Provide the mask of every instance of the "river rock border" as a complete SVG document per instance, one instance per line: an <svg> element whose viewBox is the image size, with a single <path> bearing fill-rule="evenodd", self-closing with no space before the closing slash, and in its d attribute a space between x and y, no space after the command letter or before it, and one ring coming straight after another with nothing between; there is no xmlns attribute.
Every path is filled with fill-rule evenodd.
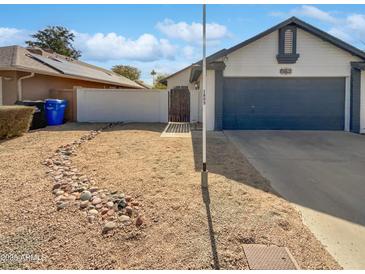
<svg viewBox="0 0 365 274"><path fill-rule="evenodd" d="M82 211L90 223L97 223L101 225L103 234L108 233L118 227L129 226L133 224L139 228L143 223L143 219L140 212L140 203L130 196L120 192L111 192L106 189L100 189L95 186L95 180L89 176L80 173L78 169L73 166L71 157L76 155L78 146L93 139L104 130L112 127L116 124L109 124L98 130L92 130L74 142L60 146L52 156L46 159L43 163L47 168L46 172L53 182L52 190L57 210L61 210L71 206L76 206Z"/></svg>

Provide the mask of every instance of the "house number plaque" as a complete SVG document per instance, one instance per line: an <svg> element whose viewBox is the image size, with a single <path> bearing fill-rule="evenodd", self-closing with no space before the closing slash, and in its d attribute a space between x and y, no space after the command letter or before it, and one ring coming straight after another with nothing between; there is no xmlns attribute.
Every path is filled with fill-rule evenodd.
<svg viewBox="0 0 365 274"><path fill-rule="evenodd" d="M280 70L280 74L285 75L291 74L292 73L292 69L290 68L281 68Z"/></svg>

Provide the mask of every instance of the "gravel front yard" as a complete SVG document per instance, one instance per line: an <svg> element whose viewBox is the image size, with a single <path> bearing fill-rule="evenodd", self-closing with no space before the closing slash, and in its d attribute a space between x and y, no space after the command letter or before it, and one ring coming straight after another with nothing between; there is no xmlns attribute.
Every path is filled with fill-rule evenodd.
<svg viewBox="0 0 365 274"><path fill-rule="evenodd" d="M90 223L76 206L57 211L52 192L52 183L46 173L46 169L42 162L56 151L59 146L74 141L92 129L98 129L101 125L67 124L60 127L32 132L21 137L0 143L0 254L30 254L38 256L41 260L9 261L0 261L0 268L89 269L210 269L218 266L223 269L248 269L242 246L246 243L274 244L288 247L302 269L336 269L341 268L302 223L299 214L290 204L273 193L269 184L232 145L221 132L208 133L208 153L209 187L201 186L200 179L201 132L193 132L193 138L160 138L164 125L158 124L129 124L116 126L101 133L94 139L81 145L72 160L74 165L83 173L94 177L96 187L127 193L140 202L143 214L144 223L140 228L133 225L116 229L113 235L102 235L98 224Z"/></svg>

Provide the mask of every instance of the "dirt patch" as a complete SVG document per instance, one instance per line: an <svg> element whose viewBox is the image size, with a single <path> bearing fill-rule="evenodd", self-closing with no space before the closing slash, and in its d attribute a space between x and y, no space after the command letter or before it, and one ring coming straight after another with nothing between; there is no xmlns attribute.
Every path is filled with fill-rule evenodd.
<svg viewBox="0 0 365 274"><path fill-rule="evenodd" d="M98 187L129 193L144 205L145 223L143 229L135 228L116 233L111 237L102 236L98 227L88 223L77 208L70 208L57 212L52 198L51 185L40 162L52 153L59 145L70 142L84 134L93 125L64 126L62 131L40 131L0 144L1 169L0 214L5 217L0 220L1 241L6 243L6 250L0 243L0 253L14 251L22 243L16 240L20 229L30 231L27 235L37 235L37 241L28 249L34 253L42 255L42 260L23 263L14 267L28 268L107 269L111 268L128 269L209 269L217 267L229 269L248 269L241 244L248 243L274 244L288 247L300 266L305 269L315 269L340 268L303 224L297 211L287 202L271 192L270 185L229 142L221 132L208 134L208 154L209 186L202 186L200 182L200 169L201 141L199 132L193 133L193 138L160 138L164 125L154 124L128 124L110 129L79 148L73 162L79 170L92 176Z"/></svg>

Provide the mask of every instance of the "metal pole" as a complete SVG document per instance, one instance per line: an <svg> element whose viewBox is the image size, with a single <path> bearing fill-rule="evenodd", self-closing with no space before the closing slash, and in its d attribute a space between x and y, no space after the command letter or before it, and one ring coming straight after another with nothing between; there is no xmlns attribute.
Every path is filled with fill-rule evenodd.
<svg viewBox="0 0 365 274"><path fill-rule="evenodd" d="M206 152L206 133L207 129L206 118L206 89L207 85L206 60L206 4L203 4L203 50L202 83L202 113L203 111L202 120L203 125L202 134L202 167L202 180L206 180L204 181L207 182L207 173Z"/></svg>

